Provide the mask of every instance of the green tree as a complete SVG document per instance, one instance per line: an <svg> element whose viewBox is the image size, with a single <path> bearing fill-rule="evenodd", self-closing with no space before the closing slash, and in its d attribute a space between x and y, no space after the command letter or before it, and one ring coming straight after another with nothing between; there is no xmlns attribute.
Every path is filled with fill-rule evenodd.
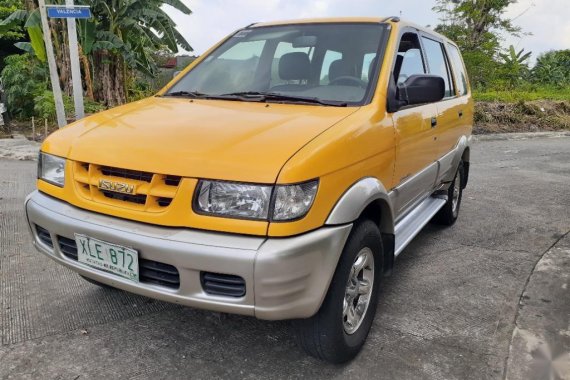
<svg viewBox="0 0 570 380"><path fill-rule="evenodd" d="M537 62L532 70L532 80L538 83L554 85L561 88L570 86L570 49L565 50L551 51L542 54L537 58Z"/></svg>
<svg viewBox="0 0 570 380"><path fill-rule="evenodd" d="M78 22L80 39L80 53L87 96L101 102L110 107L127 102L128 86L137 71L151 77L155 76L158 71L155 52L166 47L173 54L177 53L180 47L190 52L192 48L186 40L175 28L175 23L162 8L166 4L185 14L190 14L191 10L183 4L181 0L80 0L75 3L90 5L94 18ZM5 29L21 27L24 22L29 36L29 42L21 42L17 46L42 61L43 43L36 0L25 0L25 10L17 9L0 21L0 34ZM65 94L71 94L70 62L69 58L67 28L63 20L50 19L49 24L55 51L61 85ZM52 0L51 4L63 4L64 0Z"/></svg>
<svg viewBox="0 0 570 380"><path fill-rule="evenodd" d="M34 113L34 97L44 92L47 87L47 81L48 75L46 66L40 62L35 58L28 54L6 56L5 61L6 65L1 73L4 90L6 94L7 105L9 113L14 117L31 117Z"/></svg>
<svg viewBox="0 0 570 380"><path fill-rule="evenodd" d="M445 35L457 43L462 51L467 68L470 75L472 86L480 88L489 87L498 76L500 65L498 61L501 48L499 34L504 32L516 35L521 35L521 29L513 24L511 20L504 15L508 6L518 1L515 0L437 0L433 10L440 14L440 24L434 29Z"/></svg>
<svg viewBox="0 0 570 380"><path fill-rule="evenodd" d="M2 62L5 56L18 53L18 49L14 45L15 43L24 41L26 37L24 29L23 30L24 21L20 19L10 19L9 17L17 11L23 9L23 3L19 0L4 0L0 2L0 70L3 66Z"/></svg>

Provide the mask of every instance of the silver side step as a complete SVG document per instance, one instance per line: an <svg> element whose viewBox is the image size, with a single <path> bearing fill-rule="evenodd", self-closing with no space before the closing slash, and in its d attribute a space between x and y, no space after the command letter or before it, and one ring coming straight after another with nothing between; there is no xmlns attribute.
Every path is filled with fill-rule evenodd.
<svg viewBox="0 0 570 380"><path fill-rule="evenodd" d="M421 203L396 224L395 229L395 256L397 257L410 242L422 229L440 209L444 206L447 201L447 196L437 196L439 197L430 196Z"/></svg>

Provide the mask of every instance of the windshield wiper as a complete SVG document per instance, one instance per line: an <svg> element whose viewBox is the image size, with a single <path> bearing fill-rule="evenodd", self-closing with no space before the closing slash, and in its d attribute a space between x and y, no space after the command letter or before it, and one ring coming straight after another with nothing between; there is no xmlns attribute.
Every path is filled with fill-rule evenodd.
<svg viewBox="0 0 570 380"><path fill-rule="evenodd" d="M267 92L247 91L242 92L236 92L223 94L218 97L239 97L247 99L252 99L260 101L280 101L304 103L325 105L330 106L345 107L349 104L345 102L336 101L332 101L322 100L318 98L314 97L306 97L291 95L277 93Z"/></svg>
<svg viewBox="0 0 570 380"><path fill-rule="evenodd" d="M198 91L177 91L173 92L164 94L164 96L175 97L179 97L198 98L206 98L210 97L210 95L202 93Z"/></svg>

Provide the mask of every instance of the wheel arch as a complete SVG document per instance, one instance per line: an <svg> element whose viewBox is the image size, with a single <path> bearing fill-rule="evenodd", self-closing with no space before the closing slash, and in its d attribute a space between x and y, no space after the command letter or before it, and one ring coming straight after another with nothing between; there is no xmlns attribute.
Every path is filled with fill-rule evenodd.
<svg viewBox="0 0 570 380"><path fill-rule="evenodd" d="M370 219L378 226L382 236L382 240L384 251L384 272L389 273L393 267L395 242L394 233L394 214L392 205L387 191L383 184L377 179L372 177L368 177L360 180L353 184L341 197L331 212L326 222L327 225L337 225L353 223L363 218Z"/></svg>

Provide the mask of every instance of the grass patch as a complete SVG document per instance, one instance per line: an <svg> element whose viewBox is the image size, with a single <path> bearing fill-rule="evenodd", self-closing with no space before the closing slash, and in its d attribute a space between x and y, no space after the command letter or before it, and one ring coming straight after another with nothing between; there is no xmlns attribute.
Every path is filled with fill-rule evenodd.
<svg viewBox="0 0 570 380"><path fill-rule="evenodd" d="M541 100L564 101L568 101L570 98L570 87L564 88L533 88L531 87L527 89L503 90L495 90L473 91L473 96L476 101L491 102L499 102L514 103L522 101L536 101Z"/></svg>

